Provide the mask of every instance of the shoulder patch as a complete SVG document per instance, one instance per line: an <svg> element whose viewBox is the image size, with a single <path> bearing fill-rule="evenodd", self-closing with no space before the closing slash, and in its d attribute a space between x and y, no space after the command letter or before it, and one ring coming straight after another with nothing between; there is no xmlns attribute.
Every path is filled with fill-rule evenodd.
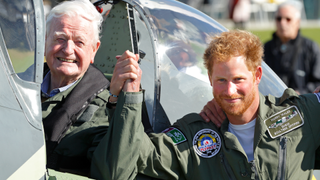
<svg viewBox="0 0 320 180"><path fill-rule="evenodd" d="M175 145L179 144L183 142L187 141L187 140L184 134L178 129L173 127L170 127L161 132L164 133L172 139Z"/></svg>
<svg viewBox="0 0 320 180"><path fill-rule="evenodd" d="M304 124L304 121L297 107L295 106L291 106L273 115L264 121L270 135L273 139L292 131L300 127Z"/></svg>
<svg viewBox="0 0 320 180"><path fill-rule="evenodd" d="M220 151L221 145L221 139L218 133L215 131L211 129L202 129L196 133L193 139L193 146L196 153L201 157L206 158L210 158L214 156Z"/></svg>

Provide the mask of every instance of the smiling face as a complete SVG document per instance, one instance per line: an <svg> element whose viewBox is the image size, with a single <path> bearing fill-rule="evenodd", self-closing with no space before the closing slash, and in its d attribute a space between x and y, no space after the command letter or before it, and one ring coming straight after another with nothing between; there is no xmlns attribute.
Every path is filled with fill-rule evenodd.
<svg viewBox="0 0 320 180"><path fill-rule="evenodd" d="M57 18L52 19L51 29L46 37L46 41L45 54L46 60L51 72L51 77L67 83L64 86L82 77L89 67L90 63L93 63L96 52L101 42L94 43L93 41L94 37L92 24L87 20L80 16L70 17L64 15L64 16Z"/></svg>
<svg viewBox="0 0 320 180"><path fill-rule="evenodd" d="M245 59L242 55L237 57L232 57L228 60L223 62L215 62L211 77L209 74L210 81L213 88L213 93L214 97L217 102L227 115L236 116L240 116L244 114L248 109L256 110L258 105L259 99L258 85L260 81L262 73L261 65L257 67L256 72L249 71L245 63Z"/></svg>

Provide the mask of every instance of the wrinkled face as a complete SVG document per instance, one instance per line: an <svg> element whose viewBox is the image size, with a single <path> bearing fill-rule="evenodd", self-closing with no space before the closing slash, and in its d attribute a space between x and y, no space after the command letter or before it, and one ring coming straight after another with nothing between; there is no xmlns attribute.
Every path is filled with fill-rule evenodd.
<svg viewBox="0 0 320 180"><path fill-rule="evenodd" d="M276 15L276 26L277 28L276 33L280 38L281 39L295 39L297 35L299 28L300 24L300 20L297 16L297 11L294 7L288 6L284 6L286 7L282 7Z"/></svg>
<svg viewBox="0 0 320 180"><path fill-rule="evenodd" d="M91 63L93 63L96 52L101 42L97 42L95 45L93 42L94 37L92 24L87 20L79 16L73 17L63 16L61 17L52 19L50 30L46 38L45 57L51 72L52 77L58 78L75 79L75 80L81 77L86 71Z"/></svg>
<svg viewBox="0 0 320 180"><path fill-rule="evenodd" d="M211 85L213 86L213 94L216 101L224 111L226 114L238 116L244 113L251 105L255 98L259 98L257 95L257 89L260 79L254 76L252 72L248 70L243 56L236 57L232 57L229 61L225 62L215 62L213 69L213 72L210 78Z"/></svg>

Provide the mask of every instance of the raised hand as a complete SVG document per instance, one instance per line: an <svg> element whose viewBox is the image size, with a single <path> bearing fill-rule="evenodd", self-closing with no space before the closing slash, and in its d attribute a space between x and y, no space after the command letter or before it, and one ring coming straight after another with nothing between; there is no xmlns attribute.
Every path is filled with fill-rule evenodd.
<svg viewBox="0 0 320 180"><path fill-rule="evenodd" d="M139 91L140 81L142 72L138 65L139 56L138 54L134 54L131 52L127 50L120 56L116 56L117 60L117 62L115 66L110 86L110 92L114 95L119 95L122 89L125 91L131 92L135 92ZM110 101L115 100L114 97L110 97ZM125 83L128 79L128 81L125 88Z"/></svg>

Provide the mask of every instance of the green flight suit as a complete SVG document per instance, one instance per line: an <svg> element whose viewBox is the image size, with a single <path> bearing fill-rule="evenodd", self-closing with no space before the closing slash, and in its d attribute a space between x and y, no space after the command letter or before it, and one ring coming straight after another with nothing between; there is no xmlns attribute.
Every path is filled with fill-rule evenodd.
<svg viewBox="0 0 320 180"><path fill-rule="evenodd" d="M58 145L54 148L54 153L59 155L63 157L62 159L70 158L71 159L66 161L79 161L78 164L69 164L64 160L58 160L61 165L64 166L60 171L64 171L88 176L91 160L92 154L98 144L105 134L109 125L109 118L110 116L106 106L108 100L109 94L108 90L104 90L94 98L84 112L78 117L76 122L70 126ZM64 100L77 84L75 84L67 90L60 93L48 99L42 103L42 112L44 121L54 108L60 107ZM59 168L62 167L58 164ZM84 164L83 166L79 164Z"/></svg>
<svg viewBox="0 0 320 180"><path fill-rule="evenodd" d="M136 162L138 158L137 153L139 153L139 149L130 148L133 146L140 145L139 138L135 137L136 133L129 137L130 132L123 132L119 134L116 129L108 129L108 132L100 142L94 153L92 160L91 167L91 177L97 179L107 179L106 177L111 177L114 173L112 168L117 167L119 163L126 166L123 168L130 169L135 169L136 165ZM141 116L143 97L143 92L121 92L118 98L118 102L116 108L110 121L110 127L115 126L122 126L128 122L129 122L130 129L144 132L144 128L141 121L142 115ZM129 149L118 148L114 148L112 144L122 145L120 144L125 144L126 147L129 146ZM117 134L116 139L113 139L114 134ZM118 137L123 135L123 138ZM131 161L133 157L135 160ZM135 123L139 121L140 123ZM108 165L113 164L110 166Z"/></svg>
<svg viewBox="0 0 320 180"><path fill-rule="evenodd" d="M223 123L220 130L212 123L207 123L197 114L190 114L177 121L171 128L163 133L146 135L143 131L140 118L134 116L140 114L139 109L135 110L117 106L117 111L122 111L122 115L129 118L122 118L119 112L110 123L108 134L100 143L94 154L92 164L96 165L95 177L99 179L134 179L137 173L143 174L161 179L188 179L192 180L215 179L258 179L262 180L273 179L282 179L299 180L312 179L316 151L320 143L320 122L319 118L320 106L319 100L315 94L308 94L299 96L291 89L287 89L281 98L260 95L260 104L256 120L254 142L254 160L249 163L243 149L236 137L228 131L228 119ZM120 97L118 102L124 101Z"/></svg>
<svg viewBox="0 0 320 180"><path fill-rule="evenodd" d="M76 83L66 90L57 94L54 96L42 102L42 114L46 140L47 158L47 168L55 169L55 170L88 176L90 175L91 158L96 147L107 132L110 118L112 117L112 110L107 109L107 103L109 96L109 92L106 88L109 86L109 82L101 72L96 68L90 65L86 73Z"/></svg>

